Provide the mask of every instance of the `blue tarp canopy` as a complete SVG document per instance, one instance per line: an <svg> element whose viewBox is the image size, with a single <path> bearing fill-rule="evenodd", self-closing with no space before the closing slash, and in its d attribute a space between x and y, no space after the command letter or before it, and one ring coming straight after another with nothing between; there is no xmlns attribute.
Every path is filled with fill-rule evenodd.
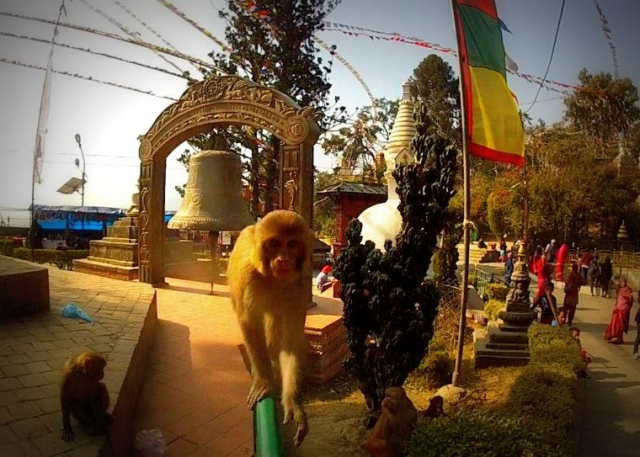
<svg viewBox="0 0 640 457"><path fill-rule="evenodd" d="M96 221L84 220L84 226L82 220L74 220L70 222L69 229L73 231L102 231L103 225L101 221ZM65 219L51 219L49 220L39 220L38 225L44 230L52 230L63 231L67 228ZM114 223L108 220L105 225L110 226Z"/></svg>

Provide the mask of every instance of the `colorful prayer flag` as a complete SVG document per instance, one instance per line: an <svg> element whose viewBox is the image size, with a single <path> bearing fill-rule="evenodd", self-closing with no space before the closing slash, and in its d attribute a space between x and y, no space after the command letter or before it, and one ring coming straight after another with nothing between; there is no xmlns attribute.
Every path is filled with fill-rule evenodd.
<svg viewBox="0 0 640 457"><path fill-rule="evenodd" d="M51 88L52 65L53 49L53 44L52 44L45 73L45 77L44 81L37 127L36 142L34 153L33 182L40 184L42 181L42 169L44 156L48 117L49 113Z"/></svg>
<svg viewBox="0 0 640 457"><path fill-rule="evenodd" d="M522 165L524 161L524 138L522 125L516 102L507 84L506 75L506 55L502 37L501 22L498 16L494 0L453 0L455 26L458 39L461 71L462 93L464 103L465 117L464 133L467 139L467 152L486 159L518 165Z"/></svg>

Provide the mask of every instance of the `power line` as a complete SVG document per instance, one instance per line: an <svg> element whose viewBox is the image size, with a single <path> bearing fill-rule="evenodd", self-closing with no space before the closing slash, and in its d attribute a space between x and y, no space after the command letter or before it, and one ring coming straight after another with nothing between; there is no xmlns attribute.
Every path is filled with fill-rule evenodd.
<svg viewBox="0 0 640 457"><path fill-rule="evenodd" d="M559 33L561 23L566 0L563 0L557 24L553 43L551 52L546 70L538 88L535 98L531 105L525 112L526 114L532 109L535 104L537 100L544 83L547 77L553 58L555 51L557 40Z"/></svg>

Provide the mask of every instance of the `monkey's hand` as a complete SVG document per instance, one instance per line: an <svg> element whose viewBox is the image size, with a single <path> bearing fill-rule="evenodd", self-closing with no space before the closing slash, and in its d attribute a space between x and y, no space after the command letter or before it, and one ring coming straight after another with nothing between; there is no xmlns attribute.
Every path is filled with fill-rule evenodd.
<svg viewBox="0 0 640 457"><path fill-rule="evenodd" d="M254 409L255 405L262 399L268 396L270 392L270 384L268 380L264 378L259 377L255 377L253 381L249 395L247 398L247 402L250 408Z"/></svg>
<svg viewBox="0 0 640 457"><path fill-rule="evenodd" d="M73 441L74 439L74 433L72 429L70 428L64 427L63 429L62 436L62 440L66 442Z"/></svg>
<svg viewBox="0 0 640 457"><path fill-rule="evenodd" d="M307 416L301 405L295 402L291 402L290 404L283 403L284 413L283 425L289 423L292 418L297 426L296 433L294 437L294 444L297 448L302 443L308 432Z"/></svg>

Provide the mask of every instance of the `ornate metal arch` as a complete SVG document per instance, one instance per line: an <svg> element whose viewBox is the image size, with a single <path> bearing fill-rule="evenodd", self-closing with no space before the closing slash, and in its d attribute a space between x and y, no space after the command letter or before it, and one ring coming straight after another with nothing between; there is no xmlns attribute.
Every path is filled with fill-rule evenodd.
<svg viewBox="0 0 640 457"><path fill-rule="evenodd" d="M140 183L139 248L139 281L162 285L164 281L163 265L165 180L166 176L166 158L178 145L199 133L207 133L215 126L244 125L267 130L277 136L283 144L279 167L280 183L280 207L295 208L310 224L312 220L313 165L313 147L319 136L319 127L312 117L313 110L309 107L301 108L288 96L274 89L262 86L237 76L210 77L189 87L178 101L167 107L157 118L142 139L139 150L141 162Z"/></svg>

